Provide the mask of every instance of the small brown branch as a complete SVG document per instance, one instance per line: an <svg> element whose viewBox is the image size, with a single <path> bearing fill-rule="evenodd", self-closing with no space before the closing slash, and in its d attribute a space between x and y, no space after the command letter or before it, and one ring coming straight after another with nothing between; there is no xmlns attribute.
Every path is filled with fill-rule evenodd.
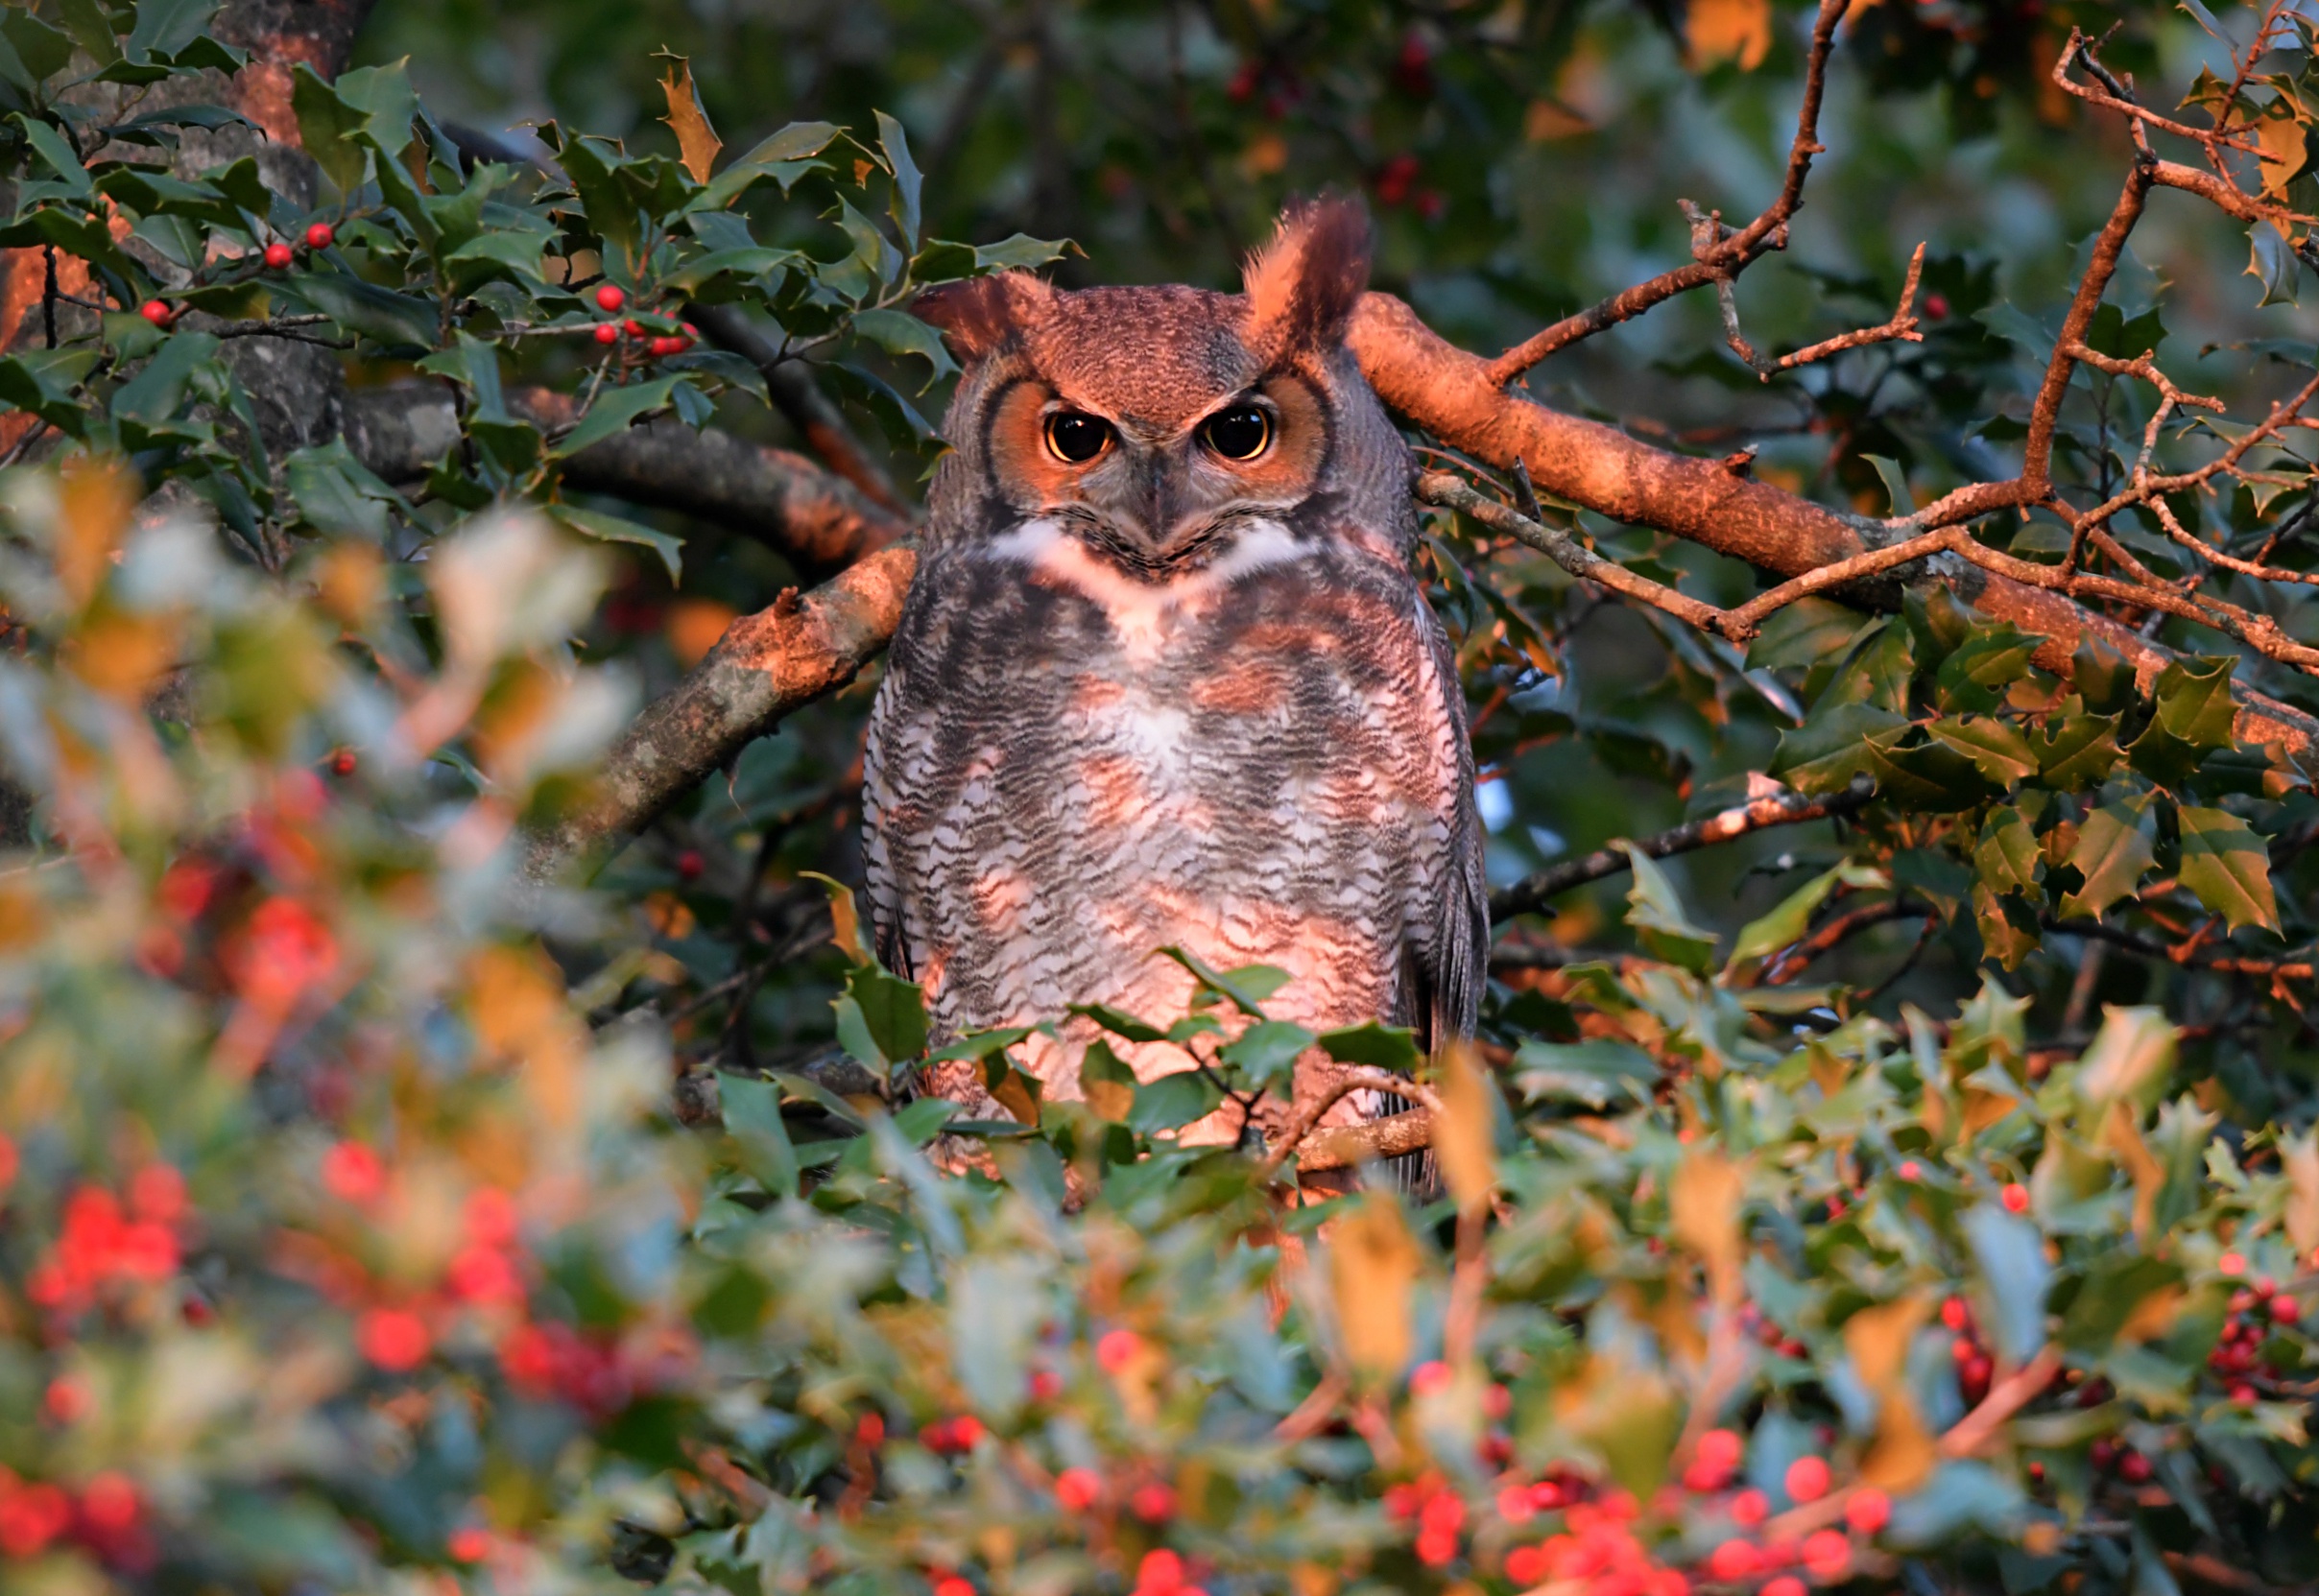
<svg viewBox="0 0 2319 1596"><path fill-rule="evenodd" d="M808 448L829 468L875 504L892 513L907 515L911 510L889 477L857 438L835 404L822 391L809 365L783 352L781 346L734 307L694 303L686 313L713 343L755 364L766 379L771 399Z"/></svg>
<svg viewBox="0 0 2319 1596"><path fill-rule="evenodd" d="M2063 1364L2060 1349L2046 1345L2023 1367L1996 1382L1980 1404L1939 1439L1939 1449L1943 1456L1953 1459L1969 1457L1985 1445L2007 1420L2047 1388Z"/></svg>
<svg viewBox="0 0 2319 1596"><path fill-rule="evenodd" d="M1572 576L1589 580L1683 619L1699 629L1721 633L1724 611L1632 572L1588 549L1567 534L1540 523L1475 490L1462 480L1446 472L1424 472L1417 478L1414 491L1420 500L1456 510L1485 526L1513 536L1544 554Z"/></svg>
<svg viewBox="0 0 2319 1596"><path fill-rule="evenodd" d="M1404 1119L1424 1118L1442 1107L1432 1090L1410 1079L1374 1066L1332 1065L1322 1091L1299 1108L1258 1172L1261 1179L1269 1179L1291 1155L1298 1155L1322 1119L1340 1100L1357 1090L1380 1091L1419 1104L1425 1113L1392 1115L1370 1124L1382 1125ZM1338 1166L1314 1166L1308 1157L1299 1156L1300 1169Z"/></svg>
<svg viewBox="0 0 2319 1596"><path fill-rule="evenodd" d="M1705 284L1728 280L1765 252L1785 247L1788 223L1800 205L1813 156L1825 151L1816 136L1829 62L1837 30L1853 0L1822 0L1807 57L1804 93L1781 190L1769 206L1745 227L1715 242L1690 263L1637 285L1549 326L1486 364L1485 370L1493 386L1502 388L1553 353L1640 314L1670 298Z"/></svg>
<svg viewBox="0 0 2319 1596"><path fill-rule="evenodd" d="M2117 202L2095 241L2065 319L2032 408L2024 446L2022 480L2044 493L2049 490L2050 454L2060 410L2075 367L2074 349L2080 349L2121 257L2127 240L2140 217L2153 180L2154 162L2139 159L2132 166Z"/></svg>
<svg viewBox="0 0 2319 1596"><path fill-rule="evenodd" d="M1728 277L1717 284L1719 304L1726 328L1728 345L1767 384L1776 373L1801 367L1840 352L1891 341L1923 342L1913 305L1921 281L1925 244L1920 243L1913 254L1895 315L1884 323L1841 334L1774 359L1760 355L1743 335L1738 319L1735 291L1733 280Z"/></svg>
<svg viewBox="0 0 2319 1596"><path fill-rule="evenodd" d="M2144 126L2199 143L2210 151L2219 146L2259 155L2259 148L2216 128L2199 129L2161 115L2116 93L2116 80L2100 67L2092 53L2092 41L2074 26L2069 39L2056 60L2049 78L2059 88L2090 104L2126 115ZM2082 57L2089 68L2110 83L2108 88L2079 84L2068 73Z"/></svg>
<svg viewBox="0 0 2319 1596"><path fill-rule="evenodd" d="M1654 859L1718 844L1758 830L1854 813L1874 798L1874 784L1862 775L1842 792L1816 797L1798 793L1781 793L1700 818L1633 845L1639 852ZM1494 922L1542 908L1549 899L1572 888L1632 869L1631 857L1624 849L1605 848L1576 860L1566 861L1491 894L1490 911Z"/></svg>
<svg viewBox="0 0 2319 1596"><path fill-rule="evenodd" d="M2064 919L2049 915L2041 917L2041 926L2046 931L2097 940L2148 958L2161 959L2177 965L2223 973L2266 977L2283 981L2311 981L2319 968L2311 958L2275 960L2229 955L2200 958L2192 948L2173 946L2097 920Z"/></svg>
<svg viewBox="0 0 2319 1596"><path fill-rule="evenodd" d="M1298 1154L1300 1173L1314 1173L1356 1166L1366 1161L1389 1159L1424 1150L1431 1145L1433 1117L1429 1110L1419 1110L1384 1117L1358 1127L1330 1130L1309 1137Z"/></svg>
<svg viewBox="0 0 2319 1596"><path fill-rule="evenodd" d="M1781 951L1763 970L1759 982L1767 986L1783 985L1797 977L1812 963L1853 937L1877 926L1897 920L1928 917L1935 913L1928 905L1905 898L1866 906L1837 916L1803 939Z"/></svg>
<svg viewBox="0 0 2319 1596"><path fill-rule="evenodd" d="M1340 1374L1330 1371L1323 1374L1313 1391L1275 1426L1272 1437L1278 1441L1292 1442L1308 1439L1327 1428L1347 1393L1347 1384Z"/></svg>

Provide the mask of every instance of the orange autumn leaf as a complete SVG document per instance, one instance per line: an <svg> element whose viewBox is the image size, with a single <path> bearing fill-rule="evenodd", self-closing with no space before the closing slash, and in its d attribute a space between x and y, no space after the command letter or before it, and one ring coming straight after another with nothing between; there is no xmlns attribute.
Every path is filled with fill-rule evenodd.
<svg viewBox="0 0 2319 1596"><path fill-rule="evenodd" d="M1768 51L1772 35L1771 0L1690 0L1685 18L1685 40L1693 68L1703 70L1734 59L1741 70L1751 71L1760 64Z"/></svg>
<svg viewBox="0 0 2319 1596"><path fill-rule="evenodd" d="M663 57L674 62L661 83L668 106L668 114L661 119L670 126L679 142L681 163L696 182L707 183L723 141L715 134L701 104L686 58Z"/></svg>

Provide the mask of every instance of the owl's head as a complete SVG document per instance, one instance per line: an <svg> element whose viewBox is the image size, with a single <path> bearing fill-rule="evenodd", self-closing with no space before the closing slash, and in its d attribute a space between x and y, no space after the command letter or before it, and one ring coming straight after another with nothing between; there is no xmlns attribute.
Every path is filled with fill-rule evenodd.
<svg viewBox="0 0 2319 1596"><path fill-rule="evenodd" d="M1008 272L930 292L915 304L916 315L942 329L965 370L944 428L952 448L936 485L936 512L944 536L994 535L1032 518L1056 527L1129 575L1158 582L1226 557L1248 528L1331 519L1361 526L1390 541L1406 512L1407 452L1344 346L1345 327L1367 282L1369 223L1358 202L1331 198L1291 208L1268 245L1248 258L1240 295L1178 286L1059 289L1025 272ZM1401 507L1380 519L1371 499Z"/></svg>

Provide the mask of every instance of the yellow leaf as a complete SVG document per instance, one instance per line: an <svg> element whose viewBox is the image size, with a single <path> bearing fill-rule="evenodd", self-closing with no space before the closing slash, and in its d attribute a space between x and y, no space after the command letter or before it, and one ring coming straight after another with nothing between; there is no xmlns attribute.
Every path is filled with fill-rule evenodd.
<svg viewBox="0 0 2319 1596"><path fill-rule="evenodd" d="M1329 1240L1330 1274L1339 1326L1349 1359L1362 1372L1382 1377L1396 1373L1410 1358L1413 1343L1409 1293L1422 1266L1419 1251L1406 1227L1399 1204L1390 1195L1372 1193L1336 1223Z"/></svg>
<svg viewBox="0 0 2319 1596"><path fill-rule="evenodd" d="M1930 1308L1925 1298L1912 1296L1856 1312L1845 1322L1843 1332L1847 1349L1859 1379L1869 1390L1882 1395L1898 1389L1903 1372L1910 1340Z"/></svg>
<svg viewBox="0 0 2319 1596"><path fill-rule="evenodd" d="M1735 1297L1739 1289L1739 1266L1742 1243L1738 1215L1745 1183L1740 1168L1718 1151L1701 1150L1687 1154L1676 1170L1669 1187L1670 1219L1676 1240L1705 1263L1717 1300Z"/></svg>
<svg viewBox="0 0 2319 1596"><path fill-rule="evenodd" d="M1124 1083L1107 1080L1082 1080L1082 1088L1085 1101L1092 1111L1107 1121L1119 1122L1125 1120L1134 1106L1134 1089Z"/></svg>
<svg viewBox="0 0 2319 1596"><path fill-rule="evenodd" d="M1860 1478L1867 1484L1897 1495L1915 1489L1930 1473L1937 1461L1937 1448L1906 1393L1896 1389L1880 1404L1877 1437L1860 1466Z"/></svg>
<svg viewBox="0 0 2319 1596"><path fill-rule="evenodd" d="M696 182L706 183L712 175L714 160L723 144L714 132L700 102L687 59L667 57L675 62L661 83L668 105L668 113L662 120L671 127L679 142L682 166Z"/></svg>
<svg viewBox="0 0 2319 1596"><path fill-rule="evenodd" d="M2132 1345L2140 1345L2170 1334L2188 1295L2180 1287L2168 1287L2150 1294L2137 1304L2117 1332L2118 1341Z"/></svg>
<svg viewBox="0 0 2319 1596"><path fill-rule="evenodd" d="M1444 1112L1434 1129L1433 1146L1446 1180L1461 1210L1470 1211L1486 1203L1494 1187L1493 1087L1470 1042L1452 1042L1442 1054L1438 1092Z"/></svg>
<svg viewBox="0 0 2319 1596"><path fill-rule="evenodd" d="M1734 59L1742 70L1753 71L1764 59L1772 38L1771 0L1690 0L1685 20L1685 36L1693 70L1702 70Z"/></svg>
<svg viewBox="0 0 2319 1596"><path fill-rule="evenodd" d="M2308 1132L2299 1137L2290 1138L2282 1144L2283 1159L2290 1184L2283 1216L2286 1230L2298 1252L2307 1255L2319 1247L2319 1133Z"/></svg>
<svg viewBox="0 0 2319 1596"><path fill-rule="evenodd" d="M2259 174L2264 196L2276 202L2283 202L2288 185L2307 164L2304 127L2293 115L2266 116L2256 125L2256 131L2260 148Z"/></svg>
<svg viewBox="0 0 2319 1596"><path fill-rule="evenodd" d="M1963 1137L1968 1144L1981 1131L2004 1120L2019 1107L2019 1099L2007 1094L1990 1091L1974 1086L1966 1086L1963 1095Z"/></svg>
<svg viewBox="0 0 2319 1596"><path fill-rule="evenodd" d="M2132 1227L2137 1241L2147 1245L2154 1221L2156 1202L2164 1184L2164 1172L2142 1140L2134 1111L2124 1100L2113 1102L2102 1140L2118 1155L2119 1160L2132 1179L2135 1188Z"/></svg>
<svg viewBox="0 0 2319 1596"><path fill-rule="evenodd" d="M55 560L59 578L75 607L86 605L101 584L129 527L139 497L138 485L130 467L109 457L75 456L66 462L58 478L58 534Z"/></svg>

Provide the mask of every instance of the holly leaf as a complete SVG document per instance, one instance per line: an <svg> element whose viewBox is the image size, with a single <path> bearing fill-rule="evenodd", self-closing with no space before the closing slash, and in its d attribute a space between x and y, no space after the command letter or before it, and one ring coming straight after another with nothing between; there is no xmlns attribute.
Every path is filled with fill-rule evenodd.
<svg viewBox="0 0 2319 1596"><path fill-rule="evenodd" d="M1995 892L2030 892L2036 887L2041 851L2029 825L2017 809L2005 808L1993 811L1986 820L1972 857L1982 879Z"/></svg>
<svg viewBox="0 0 2319 1596"><path fill-rule="evenodd" d="M2068 862L2081 872L2085 885L2063 898L2060 908L2064 916L2098 917L2113 902L2131 894L2154 861L2154 814L2147 802L2132 805L2116 803L2099 806L2086 819Z"/></svg>
<svg viewBox="0 0 2319 1596"><path fill-rule="evenodd" d="M715 157L722 148L722 141L713 131L698 95L687 59L661 52L658 58L673 62L660 83L669 112L661 120L671 128L679 143L681 165L696 183L706 184L711 179Z"/></svg>
<svg viewBox="0 0 2319 1596"><path fill-rule="evenodd" d="M2049 724L2033 743L2041 783L2058 792L2072 792L2096 785L2108 776L2122 756L2116 739L2119 719L2116 714L2069 716L2056 726Z"/></svg>
<svg viewBox="0 0 2319 1596"><path fill-rule="evenodd" d="M1926 727L1932 737L1972 761L1983 776L1996 785L2009 786L2037 773L2040 764L2018 726L1983 717L1946 718Z"/></svg>
<svg viewBox="0 0 2319 1596"><path fill-rule="evenodd" d="M2232 932L2251 923L2275 932L2280 929L2275 897L2269 872L2269 856L2263 839L2235 816L2219 809L2185 806L2179 809L2181 854L2180 881L2211 911L2224 916Z"/></svg>
<svg viewBox="0 0 2319 1596"><path fill-rule="evenodd" d="M1996 706L2011 684L2026 675L2035 647L2043 640L2004 624L1976 628L1942 660L1935 675L1935 698L1943 708L1954 712L1985 712Z"/></svg>
<svg viewBox="0 0 2319 1596"><path fill-rule="evenodd" d="M1909 726L1905 717L1868 703L1843 703L1826 710L1817 707L1802 726L1782 732L1766 773L1802 792L1816 793L1841 790L1857 774L1871 768L1871 756L1878 748L1898 741Z"/></svg>
<svg viewBox="0 0 2319 1596"><path fill-rule="evenodd" d="M1633 844L1622 841L1611 845L1625 849L1632 863L1634 884L1630 892L1627 921L1647 948L1660 958L1704 975L1712 963L1717 938L1690 921L1670 879L1653 859Z"/></svg>

